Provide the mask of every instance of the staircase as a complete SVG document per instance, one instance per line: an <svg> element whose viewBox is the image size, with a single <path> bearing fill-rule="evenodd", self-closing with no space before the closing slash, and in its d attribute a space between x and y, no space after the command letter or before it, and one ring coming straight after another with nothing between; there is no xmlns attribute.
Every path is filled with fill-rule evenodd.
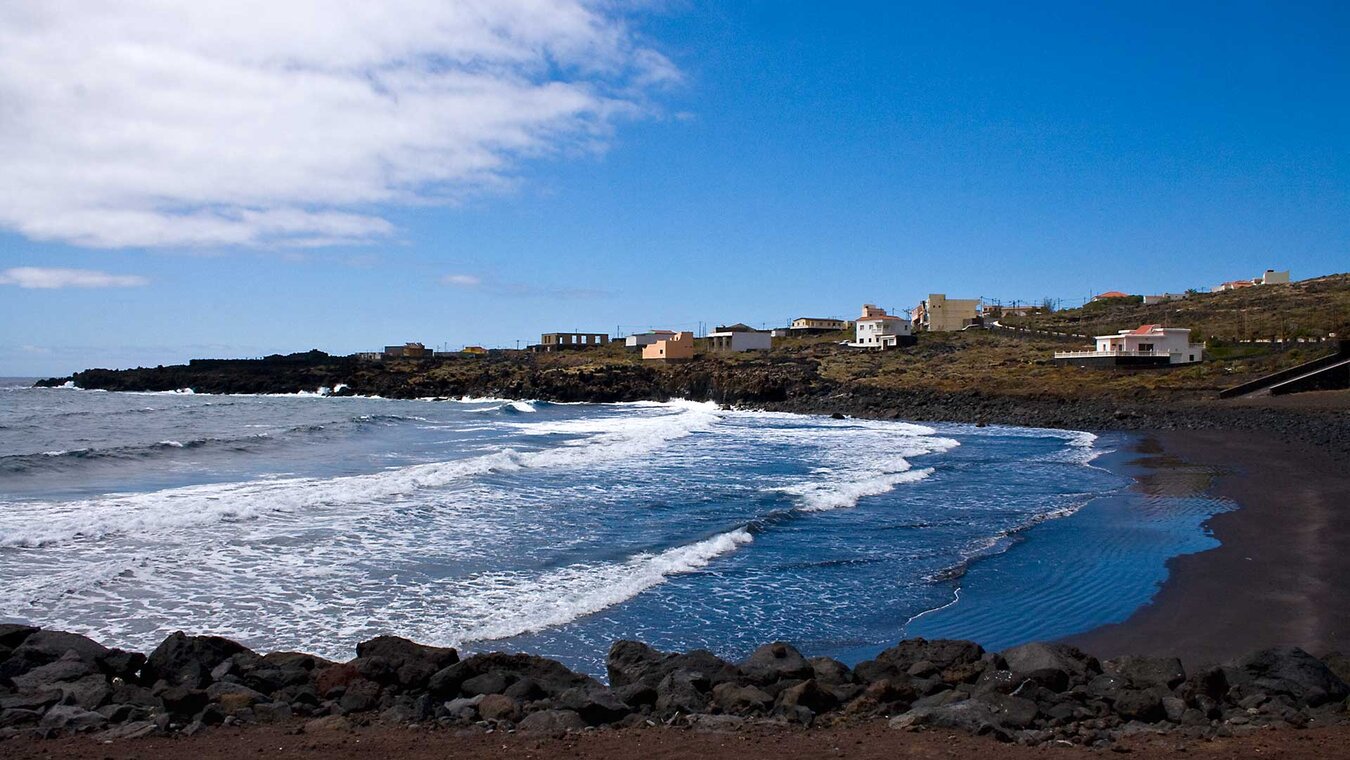
<svg viewBox="0 0 1350 760"><path fill-rule="evenodd" d="M1285 394L1313 390L1324 390L1350 387L1350 340L1341 339L1337 352L1300 365L1265 376L1249 382L1220 391L1219 398L1223 399Z"/></svg>

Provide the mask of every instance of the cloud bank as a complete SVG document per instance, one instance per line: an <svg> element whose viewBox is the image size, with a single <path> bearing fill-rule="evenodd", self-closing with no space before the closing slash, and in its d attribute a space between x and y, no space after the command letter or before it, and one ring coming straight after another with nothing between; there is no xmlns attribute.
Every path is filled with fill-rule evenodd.
<svg viewBox="0 0 1350 760"><path fill-rule="evenodd" d="M136 275L119 275L93 270L58 268L18 267L0 271L0 285L13 285L27 289L94 288L127 287L136 287L148 284L148 280L144 277Z"/></svg>
<svg viewBox="0 0 1350 760"><path fill-rule="evenodd" d="M368 241L394 232L386 212L400 206L443 203L509 185L521 159L602 148L616 121L642 113L652 90L680 76L667 59L641 42L615 4L591 0L295 0L198 0L188 3L136 0L101 3L54 3L43 0L0 2L0 226L33 238L92 247L322 245Z"/></svg>

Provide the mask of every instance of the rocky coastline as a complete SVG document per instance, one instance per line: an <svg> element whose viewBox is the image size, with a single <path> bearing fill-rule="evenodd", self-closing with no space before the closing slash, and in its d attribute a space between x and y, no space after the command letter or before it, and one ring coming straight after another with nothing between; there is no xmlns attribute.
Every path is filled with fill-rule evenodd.
<svg viewBox="0 0 1350 760"><path fill-rule="evenodd" d="M284 724L299 732L329 732L376 724L551 735L660 725L732 730L755 724L807 727L886 721L894 730L948 729L1031 746L1057 742L1102 747L1127 737L1158 733L1205 740L1275 727L1302 727L1350 724L1350 657L1332 653L1318 659L1298 648L1265 649L1221 665L1187 672L1175 658L1129 657L1101 661L1066 644L1030 643L994 654L968 641L909 639L852 668L826 657L806 658L787 642L765 644L740 663L728 662L705 650L665 654L636 641L614 642L607 657L608 685L541 656L494 652L468 655L387 635L358 644L355 658L342 664L295 652L256 653L225 637L172 634L148 655L109 648L79 634L11 624L0 626L0 740L81 735L108 741L156 735L190 736L223 725Z"/></svg>
<svg viewBox="0 0 1350 760"><path fill-rule="evenodd" d="M741 362L702 358L687 363L658 365L604 361L575 366L544 363L531 354L376 363L313 352L248 360L195 360L186 365L120 370L93 369L38 382L39 387L57 387L67 383L88 390L166 392L190 388L198 394L292 394L333 388L332 395L378 396L392 399L486 397L564 402L709 401L729 406L808 414L839 414L864 418L1012 425L1087 430L1216 430L1255 431L1345 454L1350 452L1350 414L1232 404L1194 395L1103 397L1091 393L1091 387L1066 387L1049 392L1011 394L989 392L978 387L954 391L921 387L883 388L830 378L810 359L785 354Z"/></svg>

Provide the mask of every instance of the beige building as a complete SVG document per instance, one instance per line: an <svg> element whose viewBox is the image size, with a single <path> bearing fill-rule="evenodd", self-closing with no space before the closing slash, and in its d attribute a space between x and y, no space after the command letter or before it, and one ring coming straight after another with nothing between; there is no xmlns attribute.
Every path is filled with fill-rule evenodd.
<svg viewBox="0 0 1350 760"><path fill-rule="evenodd" d="M817 318L801 317L793 320L789 329L794 332L800 333L809 332L835 332L848 329L849 323L845 320L830 318Z"/></svg>
<svg viewBox="0 0 1350 760"><path fill-rule="evenodd" d="M694 336L692 332L684 331L678 333L674 333L642 347L642 359L647 360L656 360L675 361L692 359L694 355Z"/></svg>
<svg viewBox="0 0 1350 760"><path fill-rule="evenodd" d="M913 312L913 321L916 328L932 332L955 331L979 322L981 299L949 299L943 294L930 294Z"/></svg>
<svg viewBox="0 0 1350 760"><path fill-rule="evenodd" d="M590 348L608 344L609 338L608 334L582 333L546 333L541 335L541 343L531 347L533 351L553 352L551 351Z"/></svg>

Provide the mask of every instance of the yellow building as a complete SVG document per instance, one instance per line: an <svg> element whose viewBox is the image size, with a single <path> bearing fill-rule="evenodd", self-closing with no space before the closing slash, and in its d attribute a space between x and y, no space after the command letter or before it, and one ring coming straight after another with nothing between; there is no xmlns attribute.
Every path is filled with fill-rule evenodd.
<svg viewBox="0 0 1350 760"><path fill-rule="evenodd" d="M980 299L949 299L943 294L931 294L913 311L914 323L918 328L932 332L956 331L979 321L981 303Z"/></svg>
<svg viewBox="0 0 1350 760"><path fill-rule="evenodd" d="M686 360L694 358L694 337L692 332L684 331L661 339L644 346L642 356L644 360Z"/></svg>

